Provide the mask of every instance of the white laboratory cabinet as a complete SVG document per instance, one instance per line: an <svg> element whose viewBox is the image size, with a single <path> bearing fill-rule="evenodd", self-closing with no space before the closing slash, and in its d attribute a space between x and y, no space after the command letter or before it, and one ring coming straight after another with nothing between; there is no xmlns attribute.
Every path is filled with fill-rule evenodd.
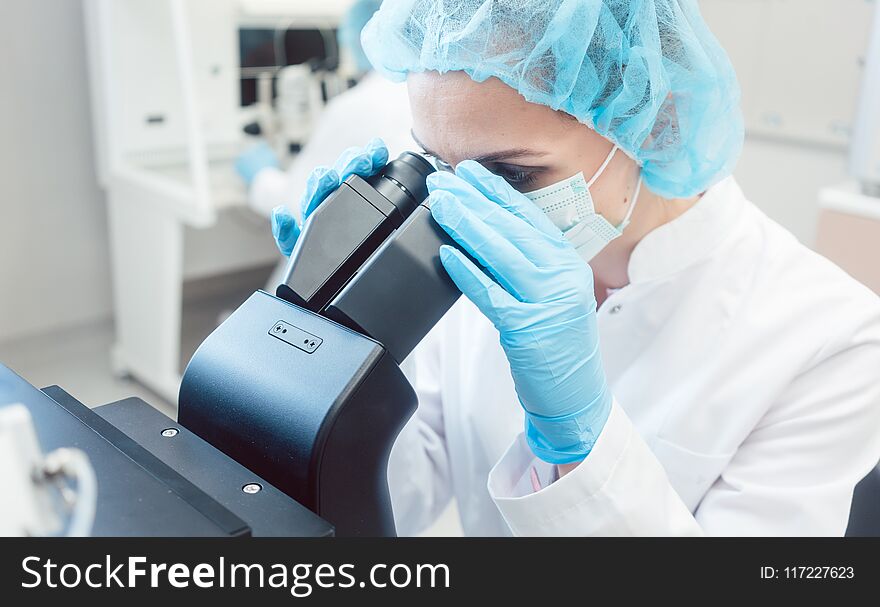
<svg viewBox="0 0 880 607"><path fill-rule="evenodd" d="M107 193L116 333L112 357L116 372L131 375L174 403L180 380L182 296L186 281L268 265L279 259L266 220L250 217L251 228L232 233L224 227L224 217L246 214L246 192L232 165L244 144L243 125L253 118L242 106L240 88L239 28L244 24L269 28L290 27L299 23L325 25L328 29L337 24L349 1L273 2L249 0L84 0L94 129L99 180Z"/></svg>
<svg viewBox="0 0 880 607"><path fill-rule="evenodd" d="M709 26L730 56L742 89L742 105L748 136L780 140L796 144L843 148L849 146L859 86L863 76L865 57L876 0L699 0L699 6Z"/></svg>

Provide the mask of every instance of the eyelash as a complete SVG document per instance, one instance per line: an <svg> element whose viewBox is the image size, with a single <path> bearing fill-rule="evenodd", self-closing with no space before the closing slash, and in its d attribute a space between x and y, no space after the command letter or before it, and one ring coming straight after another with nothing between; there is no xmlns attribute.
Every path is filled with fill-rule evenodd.
<svg viewBox="0 0 880 607"><path fill-rule="evenodd" d="M536 180L535 173L518 170L509 170L503 166L497 165L490 171L500 176L513 187L522 187L530 185ZM438 170L450 172L454 172L453 167L436 156L430 155L435 160Z"/></svg>
<svg viewBox="0 0 880 607"><path fill-rule="evenodd" d="M509 170L502 167L496 167L492 172L500 176L512 186L515 187L521 187L530 185L536 180L535 173L518 170Z"/></svg>

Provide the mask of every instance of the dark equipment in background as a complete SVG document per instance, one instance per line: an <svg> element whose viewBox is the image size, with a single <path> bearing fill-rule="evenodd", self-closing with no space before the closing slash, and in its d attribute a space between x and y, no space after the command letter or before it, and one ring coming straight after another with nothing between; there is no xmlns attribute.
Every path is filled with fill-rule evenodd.
<svg viewBox="0 0 880 607"><path fill-rule="evenodd" d="M325 30L289 28L285 30L279 30L268 28L239 28L239 62L241 70L240 87L240 105L244 107L257 102L257 76L262 72L269 70L275 71L287 65L308 64L317 70L332 71L339 67L339 52L336 29Z"/></svg>

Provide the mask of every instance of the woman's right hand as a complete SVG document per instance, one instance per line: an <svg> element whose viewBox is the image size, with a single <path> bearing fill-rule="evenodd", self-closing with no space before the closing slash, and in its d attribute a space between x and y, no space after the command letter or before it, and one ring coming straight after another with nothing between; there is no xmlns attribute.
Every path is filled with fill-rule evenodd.
<svg viewBox="0 0 880 607"><path fill-rule="evenodd" d="M349 176L354 175L366 178L378 172L388 161L388 151L383 141L375 137L364 148L354 147L346 149L335 163L333 168L319 167L313 170L309 177L300 204L303 222L331 192L338 188ZM283 255L290 256L300 233L300 228L295 218L285 205L274 207L271 216L271 229L277 245Z"/></svg>

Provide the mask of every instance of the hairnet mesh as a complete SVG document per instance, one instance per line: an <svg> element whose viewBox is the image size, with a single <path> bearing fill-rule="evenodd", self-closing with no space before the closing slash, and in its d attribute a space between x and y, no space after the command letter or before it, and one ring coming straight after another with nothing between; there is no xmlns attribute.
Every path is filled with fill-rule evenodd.
<svg viewBox="0 0 880 607"><path fill-rule="evenodd" d="M363 46L375 69L398 82L414 71L464 71L478 83L494 76L518 91L526 100L564 111L617 144L641 165L645 182L654 192L669 197L687 197L701 192L731 172L742 147L743 129L736 76L727 56L705 24L694 0L386 0L363 32Z"/></svg>

